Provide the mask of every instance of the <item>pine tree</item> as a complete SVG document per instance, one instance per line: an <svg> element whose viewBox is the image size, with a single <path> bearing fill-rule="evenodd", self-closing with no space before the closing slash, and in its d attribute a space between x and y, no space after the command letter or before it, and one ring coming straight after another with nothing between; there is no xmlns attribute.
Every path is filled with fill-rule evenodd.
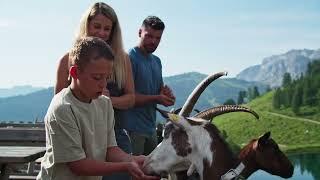
<svg viewBox="0 0 320 180"><path fill-rule="evenodd" d="M290 107L291 105L291 99L289 87L285 88L281 91L280 101L282 105L283 103L284 107Z"/></svg>
<svg viewBox="0 0 320 180"><path fill-rule="evenodd" d="M274 94L272 101L273 108L278 109L280 109L281 103L280 102L281 92L280 88L277 88Z"/></svg>
<svg viewBox="0 0 320 180"><path fill-rule="evenodd" d="M266 88L265 93L266 91L266 93L271 91L272 90L270 86L268 85Z"/></svg>
<svg viewBox="0 0 320 180"><path fill-rule="evenodd" d="M260 94L258 90L258 87L256 86L254 86L253 91L253 99L254 99L260 96Z"/></svg>
<svg viewBox="0 0 320 180"><path fill-rule="evenodd" d="M236 105L236 103L233 99L229 98L231 99L228 99L222 104L227 105Z"/></svg>
<svg viewBox="0 0 320 180"><path fill-rule="evenodd" d="M246 95L246 92L244 91L239 91L238 95L237 104L243 104L244 103L244 99Z"/></svg>
<svg viewBox="0 0 320 180"><path fill-rule="evenodd" d="M317 97L317 102L319 112L320 110L320 89L319 87L316 97Z"/></svg>
<svg viewBox="0 0 320 180"><path fill-rule="evenodd" d="M310 82L310 78L308 77L307 76L304 80L303 85L304 83L303 88L303 104L306 105L311 105L312 103L311 99L313 95L312 92Z"/></svg>
<svg viewBox="0 0 320 180"><path fill-rule="evenodd" d="M297 85L294 91L292 100L291 104L292 110L295 114L298 114L300 110L300 106L302 105L302 87L299 85Z"/></svg>
<svg viewBox="0 0 320 180"><path fill-rule="evenodd" d="M292 80L290 73L286 72L287 73L284 73L282 82L282 86L285 87L289 86L291 84Z"/></svg>
<svg viewBox="0 0 320 180"><path fill-rule="evenodd" d="M247 97L249 100L250 102L253 98L254 100L253 93L253 88L249 87L247 91Z"/></svg>

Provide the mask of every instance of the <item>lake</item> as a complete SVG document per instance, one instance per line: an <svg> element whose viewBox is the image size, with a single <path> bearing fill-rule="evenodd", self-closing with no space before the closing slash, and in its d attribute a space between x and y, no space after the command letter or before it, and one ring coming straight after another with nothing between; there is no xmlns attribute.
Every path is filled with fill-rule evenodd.
<svg viewBox="0 0 320 180"><path fill-rule="evenodd" d="M294 173L290 180L320 180L320 153L308 153L304 154L296 154L290 155L288 156L290 160L294 165ZM277 176L273 176L263 171L257 171L257 172L250 176L249 180L279 180L284 179Z"/></svg>

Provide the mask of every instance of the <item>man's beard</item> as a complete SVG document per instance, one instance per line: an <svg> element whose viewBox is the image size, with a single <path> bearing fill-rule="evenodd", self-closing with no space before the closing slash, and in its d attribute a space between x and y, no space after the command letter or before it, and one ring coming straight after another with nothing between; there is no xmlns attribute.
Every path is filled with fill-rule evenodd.
<svg viewBox="0 0 320 180"><path fill-rule="evenodd" d="M151 46L153 47L147 46L145 46L145 51L150 54L154 52L157 48L157 46Z"/></svg>

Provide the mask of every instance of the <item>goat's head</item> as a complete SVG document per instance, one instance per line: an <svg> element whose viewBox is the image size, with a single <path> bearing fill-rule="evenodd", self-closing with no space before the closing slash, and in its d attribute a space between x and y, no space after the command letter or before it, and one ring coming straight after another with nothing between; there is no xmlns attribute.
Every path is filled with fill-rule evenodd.
<svg viewBox="0 0 320 180"><path fill-rule="evenodd" d="M159 110L163 116L169 120L164 129L164 139L152 153L150 154L145 162L145 169L147 173L161 175L166 173L189 169L190 174L195 169L199 172L203 172L204 162L207 164L211 164L213 160L214 147L212 142L215 136L219 136L219 132L217 128L208 121L200 118L192 117L186 118L182 116L160 110ZM240 108L231 108L231 105L226 108L216 107L221 109L220 111L214 115L220 115L224 113L239 111L249 112L255 115L256 114L244 107ZM212 108L205 111L215 112ZM215 116L209 116L213 118ZM233 106L237 107L241 106Z"/></svg>
<svg viewBox="0 0 320 180"><path fill-rule="evenodd" d="M208 121L201 119L192 118L188 119L178 115L169 113L164 114L169 121L165 126L164 131L164 138L163 140L154 151L150 154L145 162L145 169L147 173L154 174L162 175L166 173L182 170L186 170L190 165L193 159L197 160L201 159L197 156L202 153L208 160L212 161L212 153L210 145L212 140L211 137L204 127L208 124Z"/></svg>
<svg viewBox="0 0 320 180"><path fill-rule="evenodd" d="M255 158L254 162L256 167L269 173L275 175L277 175L283 178L288 178L292 176L294 168L293 166L286 156L279 148L276 142L271 138L270 137L271 133L267 132L262 136L258 139L253 140L246 146L242 149L239 155L239 159L245 160L249 158ZM248 154L250 153L251 155Z"/></svg>

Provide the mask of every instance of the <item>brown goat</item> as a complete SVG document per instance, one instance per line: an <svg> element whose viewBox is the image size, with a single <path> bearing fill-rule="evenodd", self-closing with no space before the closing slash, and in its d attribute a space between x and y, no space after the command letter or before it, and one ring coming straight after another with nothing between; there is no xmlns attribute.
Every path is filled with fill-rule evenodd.
<svg viewBox="0 0 320 180"><path fill-rule="evenodd" d="M271 132L267 132L262 136L258 139L251 140L249 144L242 148L239 153L237 158L233 158L233 155L227 153L230 158L223 157L217 158L216 166L211 167L204 175L203 179L220 180L225 180L235 178L243 179L247 179L251 175L258 170L263 170L273 175L277 175L283 178L290 178L292 175L294 170L293 166L286 156L281 152L277 144L270 136ZM196 179L200 178L194 174L191 178L187 176L187 171L181 171L176 173L177 176L177 180ZM224 174L225 178L221 178ZM243 166L239 164L242 162ZM218 156L218 154L215 155Z"/></svg>

